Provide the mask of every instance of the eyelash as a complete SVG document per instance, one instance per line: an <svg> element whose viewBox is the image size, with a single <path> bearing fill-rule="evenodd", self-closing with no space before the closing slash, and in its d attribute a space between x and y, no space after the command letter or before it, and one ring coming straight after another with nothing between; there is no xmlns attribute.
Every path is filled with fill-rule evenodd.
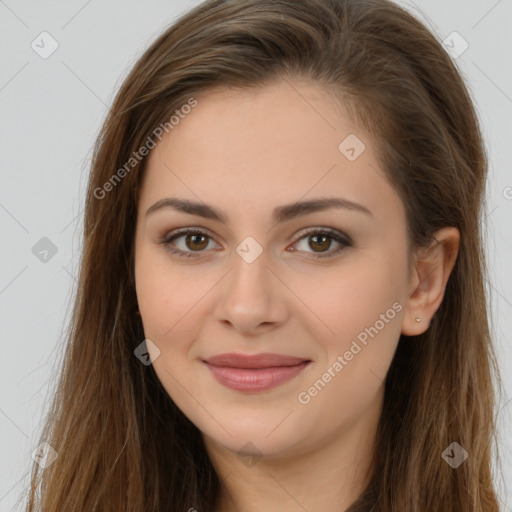
<svg viewBox="0 0 512 512"><path fill-rule="evenodd" d="M313 259L321 259L333 257L335 256L347 248L353 246L353 244L349 237L335 230L328 228L310 228L294 243L296 243L312 235L322 235L332 239L341 244L341 246L331 252L314 254L306 257ZM196 257L193 252L188 252L177 249L170 248L172 242L176 239L184 235L195 234L203 235L210 239L214 240L208 233L199 228L184 228L173 232L172 232L159 241L160 244L164 245L169 252L180 257ZM204 251L197 251L198 254Z"/></svg>

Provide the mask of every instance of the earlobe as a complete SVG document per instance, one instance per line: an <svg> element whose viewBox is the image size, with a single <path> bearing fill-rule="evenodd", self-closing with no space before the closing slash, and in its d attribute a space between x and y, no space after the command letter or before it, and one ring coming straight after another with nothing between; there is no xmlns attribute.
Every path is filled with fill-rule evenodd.
<svg viewBox="0 0 512 512"><path fill-rule="evenodd" d="M456 227L446 227L437 231L434 235L434 241L428 247L417 250L409 284L409 294L406 300L402 322L402 334L413 336L421 334L427 330L432 318L442 302L446 288L446 284L457 259L460 239L460 233Z"/></svg>

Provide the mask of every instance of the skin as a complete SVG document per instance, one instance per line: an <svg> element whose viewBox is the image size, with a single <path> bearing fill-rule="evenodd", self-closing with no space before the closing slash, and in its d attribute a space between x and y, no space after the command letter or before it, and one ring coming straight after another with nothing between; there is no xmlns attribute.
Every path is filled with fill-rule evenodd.
<svg viewBox="0 0 512 512"><path fill-rule="evenodd" d="M317 85L303 82L278 81L257 90L214 89L195 97L199 104L150 152L140 192L135 240L136 290L144 331L160 352L150 349L155 372L171 398L202 433L210 457L223 484L215 512L344 510L363 492L371 473L375 434L382 407L384 381L401 333L413 336L424 332L440 303L457 254L459 232L450 226L436 233L439 243L408 258L405 209L397 193L385 179L369 137L349 120L346 110ZM250 393L231 390L216 381L200 359L227 352L250 354L268 352L308 358L313 362L296 377L268 391ZM366 206L372 215L349 209L325 209L275 224L270 216L276 206L319 197L342 197ZM398 310L352 359L306 404L298 402L298 393L307 391L346 352L364 329L374 325L394 304ZM207 203L225 212L226 223L166 208L146 214L147 209L162 198L171 196ZM350 237L353 244L334 254L342 245L332 238L322 242L305 228L330 228ZM367 147L355 160L350 162L337 147L350 134L355 134ZM178 228L202 228L209 236L205 239L181 236L166 247L160 240ZM263 251L249 264L235 250L250 235ZM172 245L193 255L183 258L168 251Z"/></svg>

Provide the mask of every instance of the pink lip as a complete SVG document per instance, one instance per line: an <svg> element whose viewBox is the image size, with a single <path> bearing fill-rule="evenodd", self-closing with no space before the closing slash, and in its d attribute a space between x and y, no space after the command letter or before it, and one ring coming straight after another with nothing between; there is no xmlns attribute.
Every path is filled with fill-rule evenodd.
<svg viewBox="0 0 512 512"><path fill-rule="evenodd" d="M231 353L212 357L204 361L218 382L232 389L240 391L264 391L275 387L291 379L303 370L311 361L303 358L273 354L244 355Z"/></svg>

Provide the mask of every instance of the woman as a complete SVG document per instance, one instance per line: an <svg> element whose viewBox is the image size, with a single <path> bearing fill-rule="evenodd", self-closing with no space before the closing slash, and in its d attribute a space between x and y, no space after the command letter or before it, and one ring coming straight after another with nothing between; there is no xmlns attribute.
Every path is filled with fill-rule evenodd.
<svg viewBox="0 0 512 512"><path fill-rule="evenodd" d="M464 82L445 49L421 23L405 11L387 0L212 0L195 7L161 35L141 57L121 87L97 142L87 194L80 282L61 379L42 438L54 455L47 464L35 464L27 511L251 511L255 510L394 511L498 511L498 503L491 476L491 449L494 438L492 372L497 371L486 314L484 254L479 230L487 165L478 119Z"/></svg>

